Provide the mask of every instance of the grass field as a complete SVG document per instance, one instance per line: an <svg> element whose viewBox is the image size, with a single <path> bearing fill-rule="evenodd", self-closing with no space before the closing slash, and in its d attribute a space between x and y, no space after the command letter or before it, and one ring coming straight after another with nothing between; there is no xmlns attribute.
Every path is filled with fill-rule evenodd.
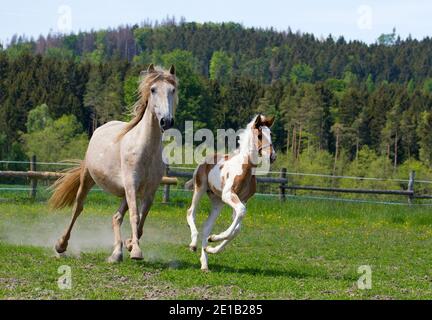
<svg viewBox="0 0 432 320"><path fill-rule="evenodd" d="M237 239L221 254L209 257L210 274L200 272L199 254L188 251L189 232L184 215L190 198L186 195L174 195L171 205L155 204L148 218L141 243L145 259L139 262L129 260L126 253L123 264L111 265L105 261L112 247L111 216L115 212L118 201L99 192L91 193L84 212L78 221L70 243L70 257L59 259L54 257L52 246L69 220L70 210L48 212L44 199L33 202L15 192L0 194L0 299L229 299L432 299L432 207L387 206L372 204L357 204L295 199L282 203L273 198L255 198L250 202L242 231ZM360 290L357 286L358 266L369 265L372 269L372 290ZM62 265L70 266L72 274L72 290L60 290L57 285L58 269ZM232 213L226 209L218 220L216 231L227 228ZM203 222L210 204L206 200L200 208L199 223ZM129 222L126 217L123 229L123 237L129 236Z"/></svg>

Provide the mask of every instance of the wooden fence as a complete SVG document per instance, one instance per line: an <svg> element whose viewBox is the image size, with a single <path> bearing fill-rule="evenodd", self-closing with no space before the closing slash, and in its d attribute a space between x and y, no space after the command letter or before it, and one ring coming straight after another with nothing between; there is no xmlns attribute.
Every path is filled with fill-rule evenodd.
<svg viewBox="0 0 432 320"><path fill-rule="evenodd" d="M30 196L35 199L37 192L37 184L38 180L56 180L60 178L66 174L63 172L54 172L40 171L36 171L37 167L36 157L32 157L30 163L30 171L0 171L0 178L4 177L13 178L26 178L30 180ZM173 185L179 184L177 178L171 177L163 177L161 184L166 186Z"/></svg>
<svg viewBox="0 0 432 320"><path fill-rule="evenodd" d="M286 190L303 190L317 192L346 193L357 194L392 195L407 197L409 203L412 203L414 199L432 199L432 195L424 195L416 194L414 189L415 181L415 172L413 171L410 173L406 190L383 190L363 189L341 188L314 186L294 185L290 185L287 175L287 169L283 168L277 177L257 176L257 183L274 184L278 185L279 197L280 201L285 201L287 197ZM0 177L20 177L30 179L30 196L35 199L36 196L38 180L56 180L65 174L61 172L37 171L37 166L36 157L31 157L29 171L0 171ZM163 202L167 204L170 200L170 186L178 184L178 178L192 178L193 172L177 171L170 170L168 167L161 183L163 186Z"/></svg>
<svg viewBox="0 0 432 320"><path fill-rule="evenodd" d="M257 176L257 183L262 183L275 184L279 185L279 199L284 202L287 198L286 193L287 190L300 190L313 191L326 192L341 193L362 194L389 195L393 195L407 197L409 204L415 199L432 199L432 195L416 195L414 190L415 178L415 172L411 170L409 178L407 190L383 190L361 189L339 188L296 185L289 185L289 181L287 177L287 169L283 168L280 173L280 177L273 177ZM192 172L173 171L168 169L166 175L171 177L192 178L193 176ZM169 186L165 186L164 195L164 202L169 202Z"/></svg>

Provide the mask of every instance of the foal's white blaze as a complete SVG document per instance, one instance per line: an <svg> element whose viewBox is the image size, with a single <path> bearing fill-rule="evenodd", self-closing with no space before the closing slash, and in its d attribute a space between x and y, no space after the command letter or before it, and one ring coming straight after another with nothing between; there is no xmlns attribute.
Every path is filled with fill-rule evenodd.
<svg viewBox="0 0 432 320"><path fill-rule="evenodd" d="M264 143L262 151L263 160L266 161L268 158L269 160L275 156L273 147L272 146L271 133L270 129L266 126L263 126L262 129L263 141L266 141L266 143Z"/></svg>
<svg viewBox="0 0 432 320"><path fill-rule="evenodd" d="M271 141L271 133L269 128L265 126L263 127L262 128L262 133L264 139L265 137L265 141Z"/></svg>

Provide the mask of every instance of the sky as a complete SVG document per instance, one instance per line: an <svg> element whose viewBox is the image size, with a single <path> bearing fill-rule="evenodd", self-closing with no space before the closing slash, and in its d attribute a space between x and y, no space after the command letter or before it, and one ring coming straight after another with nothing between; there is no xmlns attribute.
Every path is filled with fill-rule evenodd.
<svg viewBox="0 0 432 320"><path fill-rule="evenodd" d="M421 39L432 34L432 1L426 0L290 0L214 0L210 1L202 0L55 0L5 0L0 7L0 42L4 44L15 34L31 36L37 38L40 34L73 32L95 30L122 25L139 23L148 19L161 21L168 16L183 17L188 21L205 22L223 22L229 21L238 22L248 27L272 27L278 30L290 30L312 33L318 37L326 37L330 34L337 37L342 35L349 40L360 40L367 43L374 43L381 33L391 33L394 26L398 35L405 39L409 34L414 38Z"/></svg>

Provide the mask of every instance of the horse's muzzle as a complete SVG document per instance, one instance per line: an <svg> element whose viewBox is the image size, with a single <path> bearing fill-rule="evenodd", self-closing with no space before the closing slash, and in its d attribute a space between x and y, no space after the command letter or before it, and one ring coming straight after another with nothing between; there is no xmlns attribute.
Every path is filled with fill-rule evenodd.
<svg viewBox="0 0 432 320"><path fill-rule="evenodd" d="M174 125L174 119L172 118L167 118L163 117L165 118L161 118L160 122L160 126L163 132L173 127Z"/></svg>

